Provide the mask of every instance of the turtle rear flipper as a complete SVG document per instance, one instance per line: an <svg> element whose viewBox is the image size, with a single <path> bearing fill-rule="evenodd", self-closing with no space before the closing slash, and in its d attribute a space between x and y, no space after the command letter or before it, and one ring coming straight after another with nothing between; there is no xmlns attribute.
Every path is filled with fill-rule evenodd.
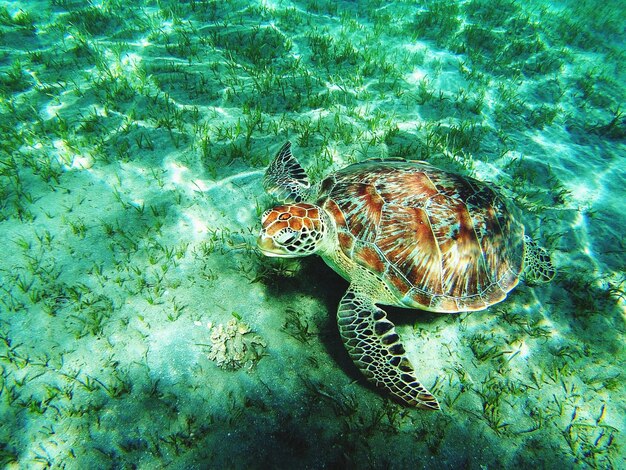
<svg viewBox="0 0 626 470"><path fill-rule="evenodd" d="M341 336L345 346L354 363L368 379L377 386L385 389L405 405L434 410L439 410L439 404L432 394L418 382L412 364L406 356L405 351L393 324L388 320L385 312L379 308L367 297L350 287L340 302L338 310L338 323Z"/></svg>
<svg viewBox="0 0 626 470"><path fill-rule="evenodd" d="M267 192L281 202L301 202L306 198L310 189L310 183L307 174L299 163L291 153L291 142L287 141L280 149L266 171L263 181L263 186Z"/></svg>
<svg viewBox="0 0 626 470"><path fill-rule="evenodd" d="M525 247L524 262L525 269L524 274L526 283L532 285L546 283L552 280L556 274L556 270L553 265L549 253L543 248L538 245L528 236L524 236Z"/></svg>

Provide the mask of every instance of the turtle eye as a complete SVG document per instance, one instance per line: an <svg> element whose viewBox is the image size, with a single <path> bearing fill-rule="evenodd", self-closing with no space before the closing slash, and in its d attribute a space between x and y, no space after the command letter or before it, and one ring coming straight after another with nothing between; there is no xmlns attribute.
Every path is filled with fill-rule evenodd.
<svg viewBox="0 0 626 470"><path fill-rule="evenodd" d="M291 228L287 228L280 231L274 238L277 243L284 246L293 244L299 237L299 232L295 231Z"/></svg>

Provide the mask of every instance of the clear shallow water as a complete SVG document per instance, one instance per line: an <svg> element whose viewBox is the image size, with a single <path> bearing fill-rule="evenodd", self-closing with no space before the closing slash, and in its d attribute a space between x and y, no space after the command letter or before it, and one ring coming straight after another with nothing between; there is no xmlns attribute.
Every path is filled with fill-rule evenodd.
<svg viewBox="0 0 626 470"><path fill-rule="evenodd" d="M2 2L0 10L0 88L2 117L0 234L2 241L0 308L0 461L8 467L268 467L378 467L554 465L607 468L624 466L624 152L624 22L617 2L464 2L308 2L141 2L131 9L115 3ZM372 157L418 158L498 185L524 212L527 229L551 251L560 273L549 286L517 288L508 300L486 311L455 316L390 309L421 379L441 400L443 411L432 413L404 409L368 386L349 361L335 328L335 309L346 285L318 259L279 263L261 257L253 248L259 213L272 202L262 191L261 178L269 159L286 139L315 179L348 163ZM231 320L249 325L243 359L218 363L213 345L223 340Z"/></svg>

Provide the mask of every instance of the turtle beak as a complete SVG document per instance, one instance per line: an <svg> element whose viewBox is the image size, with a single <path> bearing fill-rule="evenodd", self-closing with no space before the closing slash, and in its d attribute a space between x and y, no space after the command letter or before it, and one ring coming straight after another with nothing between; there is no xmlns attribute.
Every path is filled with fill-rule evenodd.
<svg viewBox="0 0 626 470"><path fill-rule="evenodd" d="M272 238L267 236L262 232L257 239L257 245L260 251L265 255L271 257L277 257L286 256L281 249L277 248Z"/></svg>

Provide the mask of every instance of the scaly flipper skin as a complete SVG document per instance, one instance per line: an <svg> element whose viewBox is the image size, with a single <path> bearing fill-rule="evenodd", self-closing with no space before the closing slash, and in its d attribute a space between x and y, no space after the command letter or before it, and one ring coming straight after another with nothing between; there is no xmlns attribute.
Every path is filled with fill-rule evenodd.
<svg viewBox="0 0 626 470"><path fill-rule="evenodd" d="M398 400L407 405L426 409L439 410L439 403L418 381L415 375L413 366L406 356L405 351L393 324L388 320L385 312L379 308L366 296L350 287L340 302L337 315L340 334L347 350L355 364L368 379L377 386L385 389Z"/></svg>
<svg viewBox="0 0 626 470"><path fill-rule="evenodd" d="M556 273L556 270L553 265L549 254L546 250L538 245L529 237L524 236L525 247L524 264L525 268L524 273L526 283L530 285L547 283L553 279Z"/></svg>
<svg viewBox="0 0 626 470"><path fill-rule="evenodd" d="M263 184L267 192L281 202L300 202L307 198L310 188L310 183L306 173L299 163L291 153L291 142L287 141L281 148L266 171Z"/></svg>

